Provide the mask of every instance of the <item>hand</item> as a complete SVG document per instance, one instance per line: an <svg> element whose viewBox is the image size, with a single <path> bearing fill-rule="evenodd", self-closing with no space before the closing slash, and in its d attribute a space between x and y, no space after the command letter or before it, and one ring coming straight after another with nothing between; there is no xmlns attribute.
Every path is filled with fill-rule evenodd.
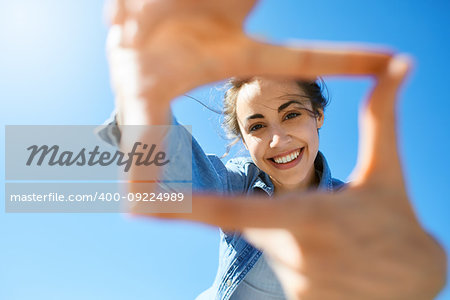
<svg viewBox="0 0 450 300"><path fill-rule="evenodd" d="M160 214L159 217L188 219L219 226L224 229L242 231L250 242L265 252L289 299L432 299L445 284L446 260L444 251L423 229L418 222L411 207L405 187L401 165L397 150L395 128L395 108L397 91L409 69L408 59L395 56L378 78L376 84L361 114L360 146L357 166L353 174L354 179L344 190L331 194L320 192L287 195L272 201L262 198L235 197L231 198L203 195L194 196L192 214ZM138 206L135 213L140 214Z"/></svg>
<svg viewBox="0 0 450 300"><path fill-rule="evenodd" d="M128 124L134 121L142 110L157 117L168 108L172 99L200 85L234 76L242 77L257 75L266 75L285 76L308 79L321 75L348 74L346 75L378 74L386 65L391 56L389 52L358 48L351 45L332 45L328 48L311 45L304 45L293 48L276 46L255 40L245 34L241 26L256 0L230 0L222 1L200 0L115 0L110 11L112 25L109 33L107 47L113 88L119 100L117 104L120 110L131 111ZM142 99L139 103L131 99Z"/></svg>
<svg viewBox="0 0 450 300"><path fill-rule="evenodd" d="M142 0L133 2L118 1L113 14L114 24L110 31L108 46L113 85L120 102L119 106L133 112L128 114L133 121L141 110L146 115L167 107L171 99L199 85L233 76L262 75L275 75L302 78L310 78L320 75L377 75L377 83L361 117L361 141L358 162L353 181L346 189L335 194L311 193L300 195L288 195L273 202L266 199L237 197L232 199L214 196L194 196L192 214L163 214L167 218L180 218L198 221L244 232L250 241L265 251L288 296L292 299L330 299L413 298L430 299L443 287L445 275L445 254L440 246L425 232L414 216L406 191L396 145L395 126L395 101L397 90L407 72L408 63L399 58L391 60L390 53L364 50L307 47L287 48L258 42L246 36L242 30L242 24L254 1L237 1Z"/></svg>

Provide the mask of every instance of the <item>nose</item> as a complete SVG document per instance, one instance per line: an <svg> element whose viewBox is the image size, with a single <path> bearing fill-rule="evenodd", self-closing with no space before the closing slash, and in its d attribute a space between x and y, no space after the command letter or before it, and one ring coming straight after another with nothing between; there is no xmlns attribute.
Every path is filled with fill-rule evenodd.
<svg viewBox="0 0 450 300"><path fill-rule="evenodd" d="M292 139L290 135L284 130L281 128L274 128L272 132L272 137L270 142L270 146L271 148L282 147L290 143Z"/></svg>

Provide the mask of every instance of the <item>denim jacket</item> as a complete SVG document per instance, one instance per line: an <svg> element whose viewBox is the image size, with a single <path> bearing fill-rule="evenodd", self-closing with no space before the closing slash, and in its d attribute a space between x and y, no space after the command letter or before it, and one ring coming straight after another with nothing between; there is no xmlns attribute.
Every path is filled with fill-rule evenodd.
<svg viewBox="0 0 450 300"><path fill-rule="evenodd" d="M203 293L197 300L209 299L228 300L239 284L259 259L262 253L250 244L238 233L230 233L221 231L220 246L220 260L217 274L212 287ZM205 166L209 160L214 168L209 170L210 173L207 180L211 183L212 178L214 178L214 184L221 185L225 192L234 193L239 192L249 194L262 193L272 196L274 191L274 186L268 175L262 171L255 165L250 157L232 159L224 166L216 156L207 155L203 157L203 162L199 162L200 157L197 157L193 163L200 167ZM319 185L319 189L331 192L337 190L345 184L342 181L332 178L331 173L325 158L320 151L315 159L315 166L316 172L320 179ZM193 141L193 155L201 155L201 149L194 150L199 145Z"/></svg>
<svg viewBox="0 0 450 300"><path fill-rule="evenodd" d="M220 194L249 194L262 193L272 197L274 190L274 186L268 175L262 171L255 165L250 157L244 157L232 159L225 164L215 155L205 154L196 140L192 136L192 182L193 192L200 191L213 191ZM213 285L199 296L198 300L205 299L228 300L239 285L261 256L262 252L251 245L239 233L231 232L225 232L220 230L220 257L218 269ZM330 169L323 154L319 152L315 161L316 173L320 179L319 189L331 192L343 186L343 182L331 177ZM120 140L120 132L114 117L97 130L97 134L104 140L113 145L118 145ZM174 117L173 124L179 125Z"/></svg>

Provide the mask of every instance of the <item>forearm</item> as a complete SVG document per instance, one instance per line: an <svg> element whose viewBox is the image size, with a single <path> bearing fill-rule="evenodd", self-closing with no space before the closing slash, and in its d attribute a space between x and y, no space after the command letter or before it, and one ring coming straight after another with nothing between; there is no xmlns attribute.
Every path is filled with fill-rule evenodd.
<svg viewBox="0 0 450 300"><path fill-rule="evenodd" d="M170 102L165 99L160 100L147 95L147 97L131 95L125 96L120 94L120 92L116 92L116 119L120 136L119 147L123 153L132 153L138 144L138 150L143 153L149 153L149 149L156 147L151 159L154 159L157 153L164 153L166 157L164 160L168 160L167 154L171 145L168 145L166 140L172 120L170 106ZM145 193L155 193L160 189L159 185L154 182L161 179L163 166L159 167L154 164L139 166L135 162L129 171L124 173L124 178L127 182L126 187L129 192L142 194ZM132 210L137 208L129 207ZM142 208L137 209L142 211Z"/></svg>

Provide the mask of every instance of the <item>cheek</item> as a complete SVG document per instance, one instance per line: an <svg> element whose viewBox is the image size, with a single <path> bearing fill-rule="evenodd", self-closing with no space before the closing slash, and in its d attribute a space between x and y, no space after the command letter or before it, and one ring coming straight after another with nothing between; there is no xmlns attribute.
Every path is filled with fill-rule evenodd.
<svg viewBox="0 0 450 300"><path fill-rule="evenodd" d="M318 148L319 139L318 136L317 128L315 122L313 122L309 121L309 122L294 124L290 129L291 134L292 132L292 136L294 136L299 140L307 144L309 149L313 150L317 148Z"/></svg>
<svg viewBox="0 0 450 300"><path fill-rule="evenodd" d="M319 142L319 138L317 130L317 129L315 126L310 129L309 134L308 142L309 146L312 151L316 151L318 150Z"/></svg>
<svg viewBox="0 0 450 300"><path fill-rule="evenodd" d="M318 134L319 133L315 132L312 137L311 140L311 146L313 150L317 151L318 149L319 143L319 139Z"/></svg>
<svg viewBox="0 0 450 300"><path fill-rule="evenodd" d="M265 150L264 145L264 140L259 138L251 137L247 139L247 147L250 154L252 158L255 162L258 161L262 160L262 158L264 155Z"/></svg>

